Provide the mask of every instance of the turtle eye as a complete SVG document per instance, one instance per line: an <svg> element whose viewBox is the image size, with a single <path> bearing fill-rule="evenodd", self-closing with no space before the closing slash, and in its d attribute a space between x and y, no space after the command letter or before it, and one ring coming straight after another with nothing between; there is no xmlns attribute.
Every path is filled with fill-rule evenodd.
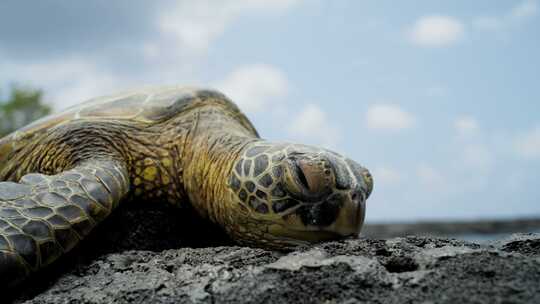
<svg viewBox="0 0 540 304"><path fill-rule="evenodd" d="M308 182L304 172L297 162L295 162L296 174L300 183L303 187L309 191L310 190L310 186Z"/></svg>
<svg viewBox="0 0 540 304"><path fill-rule="evenodd" d="M316 198L329 191L328 180L325 178L324 171L312 161L305 159L293 158L289 159L287 169L288 173L286 177L288 180L287 184L290 191L294 194L309 198Z"/></svg>

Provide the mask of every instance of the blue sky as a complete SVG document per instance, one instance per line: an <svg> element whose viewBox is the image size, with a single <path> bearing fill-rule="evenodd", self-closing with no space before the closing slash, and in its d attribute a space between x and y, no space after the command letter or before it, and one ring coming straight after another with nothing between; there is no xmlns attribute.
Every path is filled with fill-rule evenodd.
<svg viewBox="0 0 540 304"><path fill-rule="evenodd" d="M0 86L6 91L9 84L18 83L43 88L49 102L58 110L89 98L143 85L164 84L185 84L214 87L226 93L243 108L265 138L276 141L290 141L327 146L356 160L372 170L376 187L368 203L368 221L410 221L420 219L465 219L540 215L540 190L538 183L540 162L540 3L535 0L499 1L356 1L288 0L114 1L75 2L46 0L37 2L8 0L0 2Z"/></svg>

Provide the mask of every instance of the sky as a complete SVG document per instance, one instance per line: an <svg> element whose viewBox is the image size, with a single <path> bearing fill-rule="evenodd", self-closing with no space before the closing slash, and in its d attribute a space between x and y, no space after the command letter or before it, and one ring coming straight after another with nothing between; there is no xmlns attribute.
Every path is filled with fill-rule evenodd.
<svg viewBox="0 0 540 304"><path fill-rule="evenodd" d="M215 88L225 93L243 109L265 139L303 143L327 147L350 157L371 170L374 176L374 191L367 204L367 222L527 217L540 216L540 20L540 3L536 0L419 1L359 0L275 0L121 1L2 0L0 4L0 92L6 94L13 83L44 89L46 101L57 111L90 98L145 85L181 84Z"/></svg>

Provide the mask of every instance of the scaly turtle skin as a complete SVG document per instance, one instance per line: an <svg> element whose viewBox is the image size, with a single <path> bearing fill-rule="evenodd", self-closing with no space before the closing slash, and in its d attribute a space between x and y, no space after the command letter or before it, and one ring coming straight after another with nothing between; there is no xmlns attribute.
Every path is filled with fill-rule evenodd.
<svg viewBox="0 0 540 304"><path fill-rule="evenodd" d="M371 192L373 183L368 171L353 161L328 150L298 144L272 143L261 139L250 122L230 100L216 91L167 87L141 90L95 99L53 116L42 119L0 140L0 192L0 286L13 286L70 250L122 202L133 200L164 201L180 206L190 204L201 216L221 225L238 243L277 249L308 243L340 238L358 234L364 219L365 201Z"/></svg>

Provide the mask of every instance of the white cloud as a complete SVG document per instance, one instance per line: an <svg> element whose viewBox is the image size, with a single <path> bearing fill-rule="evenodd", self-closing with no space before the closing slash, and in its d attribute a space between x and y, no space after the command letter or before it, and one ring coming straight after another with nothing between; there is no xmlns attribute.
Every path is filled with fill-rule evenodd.
<svg viewBox="0 0 540 304"><path fill-rule="evenodd" d="M480 30L491 31L498 31L502 30L507 29L518 24L523 21L532 17L536 16L538 12L538 2L534 0L525 0L515 6L505 14L498 16L481 16L474 19L472 23L474 27Z"/></svg>
<svg viewBox="0 0 540 304"><path fill-rule="evenodd" d="M465 33L465 28L461 21L453 17L436 15L422 17L416 21L409 33L409 37L412 42L420 46L429 47L443 47L455 44L461 40Z"/></svg>
<svg viewBox="0 0 540 304"><path fill-rule="evenodd" d="M291 7L300 1L298 0L223 0L219 1L207 0L200 0L196 1L177 1L174 6L169 8L163 12L158 21L159 28L166 34L171 34L177 41L178 47L197 52L205 51L213 40L223 33L228 25L237 17L254 12L264 13L282 11Z"/></svg>
<svg viewBox="0 0 540 304"><path fill-rule="evenodd" d="M462 116L464 117L459 117L454 123L454 127L457 133L460 138L464 138L473 136L477 134L479 130L479 125L477 121L474 117L466 116Z"/></svg>
<svg viewBox="0 0 540 304"><path fill-rule="evenodd" d="M93 62L70 58L56 61L40 62L31 62L24 64L4 64L0 65L0 70L6 71L10 78L16 81L23 80L25 84L39 88L44 88L46 92L45 99L53 101L53 106L57 109L62 109L94 97L119 90L126 85L126 80L122 81L106 70L102 69Z"/></svg>
<svg viewBox="0 0 540 304"><path fill-rule="evenodd" d="M217 82L214 86L235 101L242 110L248 112L255 112L263 110L271 103L276 102L287 94L289 84L285 76L279 69L273 66L264 64L254 64L237 68L222 80Z"/></svg>
<svg viewBox="0 0 540 304"><path fill-rule="evenodd" d="M173 65L155 70L149 69L142 79L137 76L126 76L104 68L103 66L92 61L75 58L69 58L60 60L39 62L30 62L25 64L0 62L0 70L5 71L0 76L0 81L21 81L21 83L46 90L45 101L51 101L57 111L76 104L91 98L146 85L187 84L194 79L182 81L183 75L190 75L183 66ZM246 112L255 112L264 109L271 103L278 102L287 94L288 88L287 79L278 68L263 64L240 66L223 79L215 83L214 87L222 91L230 97ZM170 76L173 67L177 72ZM3 79L4 75L11 77Z"/></svg>
<svg viewBox="0 0 540 304"><path fill-rule="evenodd" d="M314 104L309 104L304 107L304 109L291 123L289 130L291 134L308 140L314 144L319 144L328 148L335 148L341 139L341 133L338 127L331 122L322 108Z"/></svg>
<svg viewBox="0 0 540 304"><path fill-rule="evenodd" d="M514 147L517 154L522 157L532 159L540 159L540 125L527 132L518 136L514 143Z"/></svg>
<svg viewBox="0 0 540 304"><path fill-rule="evenodd" d="M512 9L510 15L514 18L526 18L531 17L536 15L538 11L538 5L537 1L531 0L525 0L516 6Z"/></svg>
<svg viewBox="0 0 540 304"><path fill-rule="evenodd" d="M374 105L369 108L366 114L367 127L371 129L375 129L395 131L412 127L415 123L415 119L413 115L401 109L398 105L390 104L377 104L379 105Z"/></svg>
<svg viewBox="0 0 540 304"><path fill-rule="evenodd" d="M400 172L395 169L388 167L378 167L374 169L372 173L376 182L379 183L387 185L391 185L398 184L402 179Z"/></svg>
<svg viewBox="0 0 540 304"><path fill-rule="evenodd" d="M315 104L308 104L303 106L303 110L291 119L284 113L279 113L280 103L287 94L290 86L285 75L277 68L273 66L265 64L254 64L240 67L236 69L223 79L213 84L214 87L223 92L239 105L238 106L247 113L255 113L263 111L268 114L268 108L272 108L275 114L283 114L275 119L286 121L290 121L288 129L288 133L300 140L313 144L320 145L330 148L335 148L341 140L341 133L340 129L337 125L330 121L325 111L319 106Z"/></svg>
<svg viewBox="0 0 540 304"><path fill-rule="evenodd" d="M162 5L157 15L149 14L157 28L157 32L150 38L145 38L133 43L129 49L118 49L112 54L95 54L91 56L82 52L52 60L44 58L36 60L26 59L22 61L4 57L0 53L0 81L9 82L13 81L41 88L46 92L45 98L54 102L55 109L59 110L87 99L121 90L146 85L181 84L200 83L201 68L206 50L226 29L229 25L237 19L250 14L262 15L272 13L279 13L291 8L302 0L225 0L221 1L207 0L194 1L180 0L168 5ZM246 101L256 109L268 102L267 98L282 96L286 88L286 81L281 73L277 69L263 65L258 65L238 69L225 84L230 88L232 97L239 96L238 103ZM254 78L245 80L249 73ZM246 80L244 84L233 82Z"/></svg>

